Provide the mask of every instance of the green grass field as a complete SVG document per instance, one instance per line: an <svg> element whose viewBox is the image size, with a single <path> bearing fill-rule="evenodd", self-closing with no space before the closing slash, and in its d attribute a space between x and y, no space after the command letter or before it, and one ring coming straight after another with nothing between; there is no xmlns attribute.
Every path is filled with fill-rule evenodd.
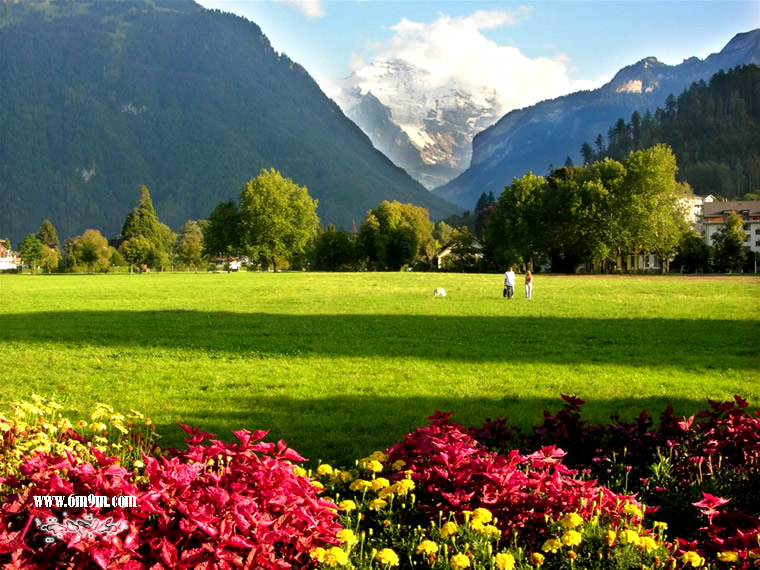
<svg viewBox="0 0 760 570"><path fill-rule="evenodd" d="M760 279L753 277L653 277L536 276L533 301L525 300L519 275L517 297L509 303L501 298L502 278L498 275L423 274L238 273L202 274L0 276L0 379L0 411L8 413L12 401L37 393L83 411L99 400L124 411L132 407L150 415L169 446L181 443L177 422L199 425L228 439L232 429L268 429L307 457L345 463L391 444L438 409L456 411L454 418L467 425L478 425L487 417L505 417L527 428L541 420L543 410L560 408L560 393L572 393L588 400L587 413L601 422L615 411L630 419L643 408L657 414L671 402L679 413L690 413L704 406L705 398L728 399L736 392L760 406ZM449 297L434 300L432 290L444 286Z"/></svg>

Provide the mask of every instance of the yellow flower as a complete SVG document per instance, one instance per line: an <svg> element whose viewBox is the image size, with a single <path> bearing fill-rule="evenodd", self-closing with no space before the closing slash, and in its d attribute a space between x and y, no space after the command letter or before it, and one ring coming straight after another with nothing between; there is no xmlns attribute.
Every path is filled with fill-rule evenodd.
<svg viewBox="0 0 760 570"><path fill-rule="evenodd" d="M406 496L409 492L415 488L415 484L410 478L405 478L395 483L394 487L396 492L400 496Z"/></svg>
<svg viewBox="0 0 760 570"><path fill-rule="evenodd" d="M399 559L396 553L392 550L388 548L385 548L376 553L375 558L379 563L389 566L399 566Z"/></svg>
<svg viewBox="0 0 760 570"><path fill-rule="evenodd" d="M546 540L542 547L542 552L548 552L555 553L561 548L562 544L559 539L555 538L550 539Z"/></svg>
<svg viewBox="0 0 760 570"><path fill-rule="evenodd" d="M718 560L724 562L736 562L739 558L737 552L721 552L717 554Z"/></svg>
<svg viewBox="0 0 760 570"><path fill-rule="evenodd" d="M338 547L331 547L326 553L324 559L324 563L331 567L341 566L345 566L348 562L349 558L347 552Z"/></svg>
<svg viewBox="0 0 760 570"><path fill-rule="evenodd" d="M353 478L352 474L350 472L346 471L341 471L340 474L340 480L343 482L350 482Z"/></svg>
<svg viewBox="0 0 760 570"><path fill-rule="evenodd" d="M565 514L559 521L562 526L569 529L573 529L579 526L583 523L583 518L579 515L574 512Z"/></svg>
<svg viewBox="0 0 760 570"><path fill-rule="evenodd" d="M566 546L575 546L580 545L582 539L582 535L578 532L574 530L568 530L561 536L561 542Z"/></svg>
<svg viewBox="0 0 760 570"><path fill-rule="evenodd" d="M372 510L380 510L388 506L388 502L382 499L375 499L369 502L369 509Z"/></svg>
<svg viewBox="0 0 760 570"><path fill-rule="evenodd" d="M307 474L306 470L299 466L297 466L293 468L293 473L297 476L305 477Z"/></svg>
<svg viewBox="0 0 760 570"><path fill-rule="evenodd" d="M350 547L358 543L358 539L355 534L351 529L343 529L337 532L337 537L340 544L346 544Z"/></svg>
<svg viewBox="0 0 760 570"><path fill-rule="evenodd" d="M365 469L374 473L380 473L383 469L382 465L377 459L373 459L365 463L364 467Z"/></svg>
<svg viewBox="0 0 760 570"><path fill-rule="evenodd" d="M644 515L638 506L627 501L623 509L624 514L630 515L639 518L643 518Z"/></svg>
<svg viewBox="0 0 760 570"><path fill-rule="evenodd" d="M639 546L647 552L652 552L657 546L656 541L652 538L648 536L641 536Z"/></svg>
<svg viewBox="0 0 760 570"><path fill-rule="evenodd" d="M423 554L428 555L436 553L438 550L438 545L434 542L430 540L423 540L418 546L416 550L417 554Z"/></svg>
<svg viewBox="0 0 760 570"><path fill-rule="evenodd" d="M392 486L383 488L378 493L378 498L381 499L386 499L390 496L394 495L394 493L396 489L395 485Z"/></svg>
<svg viewBox="0 0 760 570"><path fill-rule="evenodd" d="M694 551L689 551L684 553L681 557L681 562L686 565L690 565L693 567L698 567L704 565L705 560Z"/></svg>
<svg viewBox="0 0 760 570"><path fill-rule="evenodd" d="M668 529L668 525L666 522L656 521L652 524L654 529L659 529L666 530Z"/></svg>
<svg viewBox="0 0 760 570"><path fill-rule="evenodd" d="M635 531L631 530L623 530L619 535L620 542L623 544L627 544L640 545L640 537Z"/></svg>
<svg viewBox="0 0 760 570"><path fill-rule="evenodd" d="M80 428L84 428L87 427L87 422L83 419L82 419L77 422L77 426Z"/></svg>
<svg viewBox="0 0 760 570"><path fill-rule="evenodd" d="M471 520L470 525L469 525L472 530L479 533L485 532L485 526L482 521L478 520Z"/></svg>
<svg viewBox="0 0 760 570"><path fill-rule="evenodd" d="M405 461L399 459L392 463L392 469L395 471L399 471L403 469L406 465Z"/></svg>
<svg viewBox="0 0 760 570"><path fill-rule="evenodd" d="M333 473L333 469L330 465L326 464L321 464L317 469L317 474L321 476L330 475Z"/></svg>
<svg viewBox="0 0 760 570"><path fill-rule="evenodd" d="M374 451L369 457L370 460L376 460L380 462L384 462L387 461L388 457L387 456L384 452L380 451Z"/></svg>
<svg viewBox="0 0 760 570"><path fill-rule="evenodd" d="M349 487L350 491L355 491L362 492L366 490L371 488L372 486L371 482L362 479L358 479L351 483Z"/></svg>
<svg viewBox="0 0 760 570"><path fill-rule="evenodd" d="M612 530L608 530L607 533L607 540L608 546L612 546L615 542L617 536L616 532Z"/></svg>
<svg viewBox="0 0 760 570"><path fill-rule="evenodd" d="M381 477L372 481L371 485L373 490L376 491L386 488L390 486L390 482L385 478Z"/></svg>
<svg viewBox="0 0 760 570"><path fill-rule="evenodd" d="M472 513L472 521L478 520L484 523L489 523L493 519L491 512L484 508L476 508Z"/></svg>
<svg viewBox="0 0 760 570"><path fill-rule="evenodd" d="M515 564L515 560L513 555L509 553L498 553L495 558L495 565L498 570L514 570Z"/></svg>
<svg viewBox="0 0 760 570"><path fill-rule="evenodd" d="M535 552L530 555L530 562L536 566L541 566L543 563L545 559L544 555L540 553L536 552Z"/></svg>
<svg viewBox="0 0 760 570"><path fill-rule="evenodd" d="M470 567L471 563L469 558L464 554L459 553L452 556L450 560L451 567L456 570L462 569Z"/></svg>
<svg viewBox="0 0 760 570"><path fill-rule="evenodd" d="M318 491L322 491L324 490L324 486L321 482L314 480L311 481L312 486L316 488Z"/></svg>
<svg viewBox="0 0 760 570"><path fill-rule="evenodd" d="M492 525L488 525L484 528L484 532L493 540L498 540L501 536L501 532L496 526Z"/></svg>
<svg viewBox="0 0 760 570"><path fill-rule="evenodd" d="M452 536L457 534L458 530L457 524L455 522L449 521L442 526L440 535L442 539L446 539L447 537Z"/></svg>
<svg viewBox="0 0 760 570"><path fill-rule="evenodd" d="M342 500L338 505L338 507L342 510L346 512L348 512L352 511L356 509L356 503L352 500Z"/></svg>
<svg viewBox="0 0 760 570"><path fill-rule="evenodd" d="M310 558L314 559L321 563L325 560L326 553L325 549L321 547L317 547L310 552Z"/></svg>

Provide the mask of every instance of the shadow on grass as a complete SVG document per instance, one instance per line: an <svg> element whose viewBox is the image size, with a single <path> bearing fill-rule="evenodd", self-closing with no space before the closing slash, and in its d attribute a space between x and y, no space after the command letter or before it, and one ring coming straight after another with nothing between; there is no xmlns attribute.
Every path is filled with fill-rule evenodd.
<svg viewBox="0 0 760 570"><path fill-rule="evenodd" d="M255 398L237 398L222 410L210 410L202 414L191 412L182 422L216 434L223 440L233 440L232 430L245 429L270 429L267 440L283 439L291 447L310 460L318 460L346 466L378 449L384 449L403 439L404 434L427 424L427 418L437 410L454 412L452 419L466 427L480 427L487 417L507 418L526 432L542 422L544 409L556 414L564 404L560 396L545 399L523 398L516 394L508 394L501 398L414 397L402 398L387 396L380 397L334 396L325 399ZM583 416L595 424L609 423L611 414L619 414L622 420L631 421L645 408L656 421L670 403L677 414L687 416L709 407L705 398L695 396L695 399L656 397L597 400L589 398L583 409ZM182 447L183 432L174 424L158 425L159 433L164 434L163 445Z"/></svg>
<svg viewBox="0 0 760 570"><path fill-rule="evenodd" d="M631 366L715 369L757 369L759 361L756 342L760 326L754 321L646 319L592 319L588 318L395 315L308 315L302 316L256 313L177 311L72 311L3 315L0 319L0 343L58 343L69 347L94 346L115 349L133 348L186 349L244 358L291 357L335 357L414 358L436 361L485 362L513 361L566 364L587 363L616 364Z"/></svg>

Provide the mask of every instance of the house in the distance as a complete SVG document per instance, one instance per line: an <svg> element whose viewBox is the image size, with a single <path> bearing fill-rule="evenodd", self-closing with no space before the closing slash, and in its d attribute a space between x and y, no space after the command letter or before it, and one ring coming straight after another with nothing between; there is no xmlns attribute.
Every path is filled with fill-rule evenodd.
<svg viewBox="0 0 760 570"><path fill-rule="evenodd" d="M721 228L729 215L734 211L743 220L746 237L744 246L754 252L760 251L760 200L746 201L715 201L708 203L704 203L702 221L705 243L712 247L714 234Z"/></svg>
<svg viewBox="0 0 760 570"><path fill-rule="evenodd" d="M16 253L8 248L7 248L4 240L0 240L0 271L16 270L21 265L21 261Z"/></svg>

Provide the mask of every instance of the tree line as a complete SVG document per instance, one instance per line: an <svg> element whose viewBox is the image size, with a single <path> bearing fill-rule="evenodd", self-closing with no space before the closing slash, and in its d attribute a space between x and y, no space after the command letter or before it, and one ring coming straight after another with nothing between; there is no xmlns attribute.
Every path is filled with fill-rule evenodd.
<svg viewBox="0 0 760 570"><path fill-rule="evenodd" d="M176 234L158 219L147 188L142 186L137 204L125 219L119 239L109 242L98 230L90 229L78 237L66 239L61 251L56 230L48 219L19 244L20 255L31 267L42 266L47 271L108 271L115 266L134 269L200 268L205 263L229 263L231 259L246 259L250 269L308 269L332 271L438 269L437 256L444 245L452 248L444 268L459 271L498 271L509 265L537 268L548 261L555 272L576 272L583 265L587 271L637 270L632 260L641 253L655 253L665 272L672 261L690 271L736 269L755 259L744 248L743 222L730 217L715 239L714 249L708 248L687 221L691 188L676 179L678 169L672 149L664 144L629 153L622 163L608 157L584 166L567 166L554 170L547 178L528 173L508 186L498 198L483 193L474 211L433 224L426 209L412 204L385 201L369 211L358 229L320 228L316 202L304 188L273 169L265 169L243 186L237 199L218 203L207 220L188 220Z"/></svg>

